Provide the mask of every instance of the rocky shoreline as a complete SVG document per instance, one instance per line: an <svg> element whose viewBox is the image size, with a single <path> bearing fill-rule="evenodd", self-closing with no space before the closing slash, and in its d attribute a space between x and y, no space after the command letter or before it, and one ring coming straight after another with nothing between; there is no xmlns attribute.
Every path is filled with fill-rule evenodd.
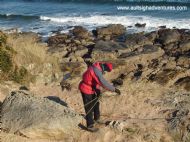
<svg viewBox="0 0 190 142"><path fill-rule="evenodd" d="M59 34L49 37L47 44L47 54L48 54L58 59L61 73L57 75L56 79L46 82L40 80L41 88L39 84L29 87L31 91L37 94L46 94L48 97L49 91L41 92L42 88L46 88L46 90L56 91L56 85L60 84L59 88L64 92L57 92L65 94L60 96L68 105L76 111L81 111L82 103L80 92L76 89L83 73L89 65L96 61L108 61L113 63L114 67L114 71L106 75L106 78L122 90L122 97L114 99L109 92L104 92L105 98L102 103L102 117L108 121L106 125L102 129L100 133L94 134L90 134L87 132L77 132L77 134L84 134L84 137L79 137L74 141L109 141L114 139L114 141L126 141L133 142L137 141L156 142L176 142L181 141L185 142L189 140L190 125L189 106L190 101L189 97L190 93L190 29L172 29L162 28L157 31L147 33L141 32L142 33L127 34L127 30L123 25L118 24L114 25L109 25L105 27L99 27L95 30L89 31L83 27L77 26L72 30L67 33ZM7 109L7 101L4 101L2 107L3 110ZM6 127L6 122L4 119L2 127ZM2 112L2 118L6 118L4 112ZM27 133L20 129L25 135ZM138 24L138 27L145 26ZM46 135L46 139L51 138ZM51 119L47 121L54 122ZM108 109L106 106L110 106Z"/></svg>

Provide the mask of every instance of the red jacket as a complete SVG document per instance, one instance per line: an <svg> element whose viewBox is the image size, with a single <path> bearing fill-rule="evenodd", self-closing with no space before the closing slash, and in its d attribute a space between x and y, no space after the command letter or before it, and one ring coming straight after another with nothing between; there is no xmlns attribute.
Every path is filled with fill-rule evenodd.
<svg viewBox="0 0 190 142"><path fill-rule="evenodd" d="M88 94L90 95L95 93L94 89L93 88L99 89L101 85L101 83L98 78L97 78L95 74L92 66L88 68L86 72L84 72L82 80L79 85L79 90L83 93ZM102 68L100 66L100 62L96 62L96 63L92 65L97 68L101 71L102 71Z"/></svg>
<svg viewBox="0 0 190 142"><path fill-rule="evenodd" d="M106 81L102 75L103 70L106 71L110 72L112 69L112 65L111 63L107 63L98 62L94 63L91 67L90 66L87 70L83 75L83 78L79 85L79 90L83 93L89 95L90 95L95 93L95 90L100 89L100 85L101 86L106 89L110 91L115 91L115 87ZM107 65L105 66L107 67L103 67L103 69L102 69L101 64Z"/></svg>

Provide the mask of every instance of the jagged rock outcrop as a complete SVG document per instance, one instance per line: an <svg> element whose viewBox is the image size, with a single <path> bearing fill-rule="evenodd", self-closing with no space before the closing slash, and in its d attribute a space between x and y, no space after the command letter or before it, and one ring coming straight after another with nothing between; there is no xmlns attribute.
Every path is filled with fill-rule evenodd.
<svg viewBox="0 0 190 142"><path fill-rule="evenodd" d="M144 45L143 47L139 48L138 49L131 52L121 54L119 57L120 58L124 58L128 61L135 63L136 62L141 62L142 64L146 64L150 61L157 58L161 57L164 53L164 52L159 46L151 45Z"/></svg>
<svg viewBox="0 0 190 142"><path fill-rule="evenodd" d="M145 33L134 33L136 34L131 34L126 36L126 38L125 43L127 47L134 49L147 44L153 44L152 41L154 37L150 38L152 37L147 37L143 34ZM153 35L148 35L151 36L155 36Z"/></svg>
<svg viewBox="0 0 190 142"><path fill-rule="evenodd" d="M10 133L19 134L26 137L33 138L40 138L57 139L61 139L65 138L69 136L76 135L76 133L78 129L78 125L80 122L82 118L81 116L69 108L63 105L66 103L60 103L60 99L58 103L57 102L57 98L55 101L53 97L47 98L37 97L29 92L21 90L19 91L15 91L10 93L3 102L2 104L1 113L1 128L2 130Z"/></svg>
<svg viewBox="0 0 190 142"><path fill-rule="evenodd" d="M123 25L119 24L111 24L105 27L101 27L95 28L97 29L93 31L94 35L99 38L104 38L109 40L114 36L118 36L124 34L125 34L126 30L126 29Z"/></svg>
<svg viewBox="0 0 190 142"><path fill-rule="evenodd" d="M66 40L69 38L69 35L65 34L59 34L54 36L53 36L49 38L47 42L49 46L57 45L64 44L65 44L70 41Z"/></svg>
<svg viewBox="0 0 190 142"><path fill-rule="evenodd" d="M95 43L97 44L95 44L91 55L92 59L97 60L99 60L101 56L101 60L106 60L115 59L122 53L124 53L130 51L130 49L126 47L126 45L124 44L112 41L106 41L100 40Z"/></svg>
<svg viewBox="0 0 190 142"><path fill-rule="evenodd" d="M80 38L86 39L89 38L90 34L88 31L88 30L81 26L75 26L74 29L73 29L70 31L75 37Z"/></svg>
<svg viewBox="0 0 190 142"><path fill-rule="evenodd" d="M159 36L159 40L163 45L167 45L167 44L179 41L181 36L179 32L177 31L179 30L173 29L174 30L166 29L162 29L158 31Z"/></svg>

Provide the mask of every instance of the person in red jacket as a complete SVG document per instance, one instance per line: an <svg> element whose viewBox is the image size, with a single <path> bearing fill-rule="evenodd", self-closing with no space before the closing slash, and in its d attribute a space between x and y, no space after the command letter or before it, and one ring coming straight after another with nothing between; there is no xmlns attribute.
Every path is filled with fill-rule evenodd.
<svg viewBox="0 0 190 142"><path fill-rule="evenodd" d="M100 86L101 86L107 90L114 92L116 92L119 96L120 94L120 90L116 88L105 80L103 76L103 73L107 72L111 72L113 68L112 63L97 62L92 65L85 71L83 75L82 80L79 85L79 89L82 95L86 116L87 129L92 132L99 131L97 130L99 129L94 127L94 122L100 123L100 114L98 98L100 95ZM93 115L94 112L94 117Z"/></svg>

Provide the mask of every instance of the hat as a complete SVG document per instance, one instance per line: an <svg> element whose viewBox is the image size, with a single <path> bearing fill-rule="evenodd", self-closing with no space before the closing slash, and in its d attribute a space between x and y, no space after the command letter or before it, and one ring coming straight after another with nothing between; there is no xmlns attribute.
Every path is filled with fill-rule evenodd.
<svg viewBox="0 0 190 142"><path fill-rule="evenodd" d="M106 71L111 72L113 68L113 67L112 63L103 63L103 71Z"/></svg>

